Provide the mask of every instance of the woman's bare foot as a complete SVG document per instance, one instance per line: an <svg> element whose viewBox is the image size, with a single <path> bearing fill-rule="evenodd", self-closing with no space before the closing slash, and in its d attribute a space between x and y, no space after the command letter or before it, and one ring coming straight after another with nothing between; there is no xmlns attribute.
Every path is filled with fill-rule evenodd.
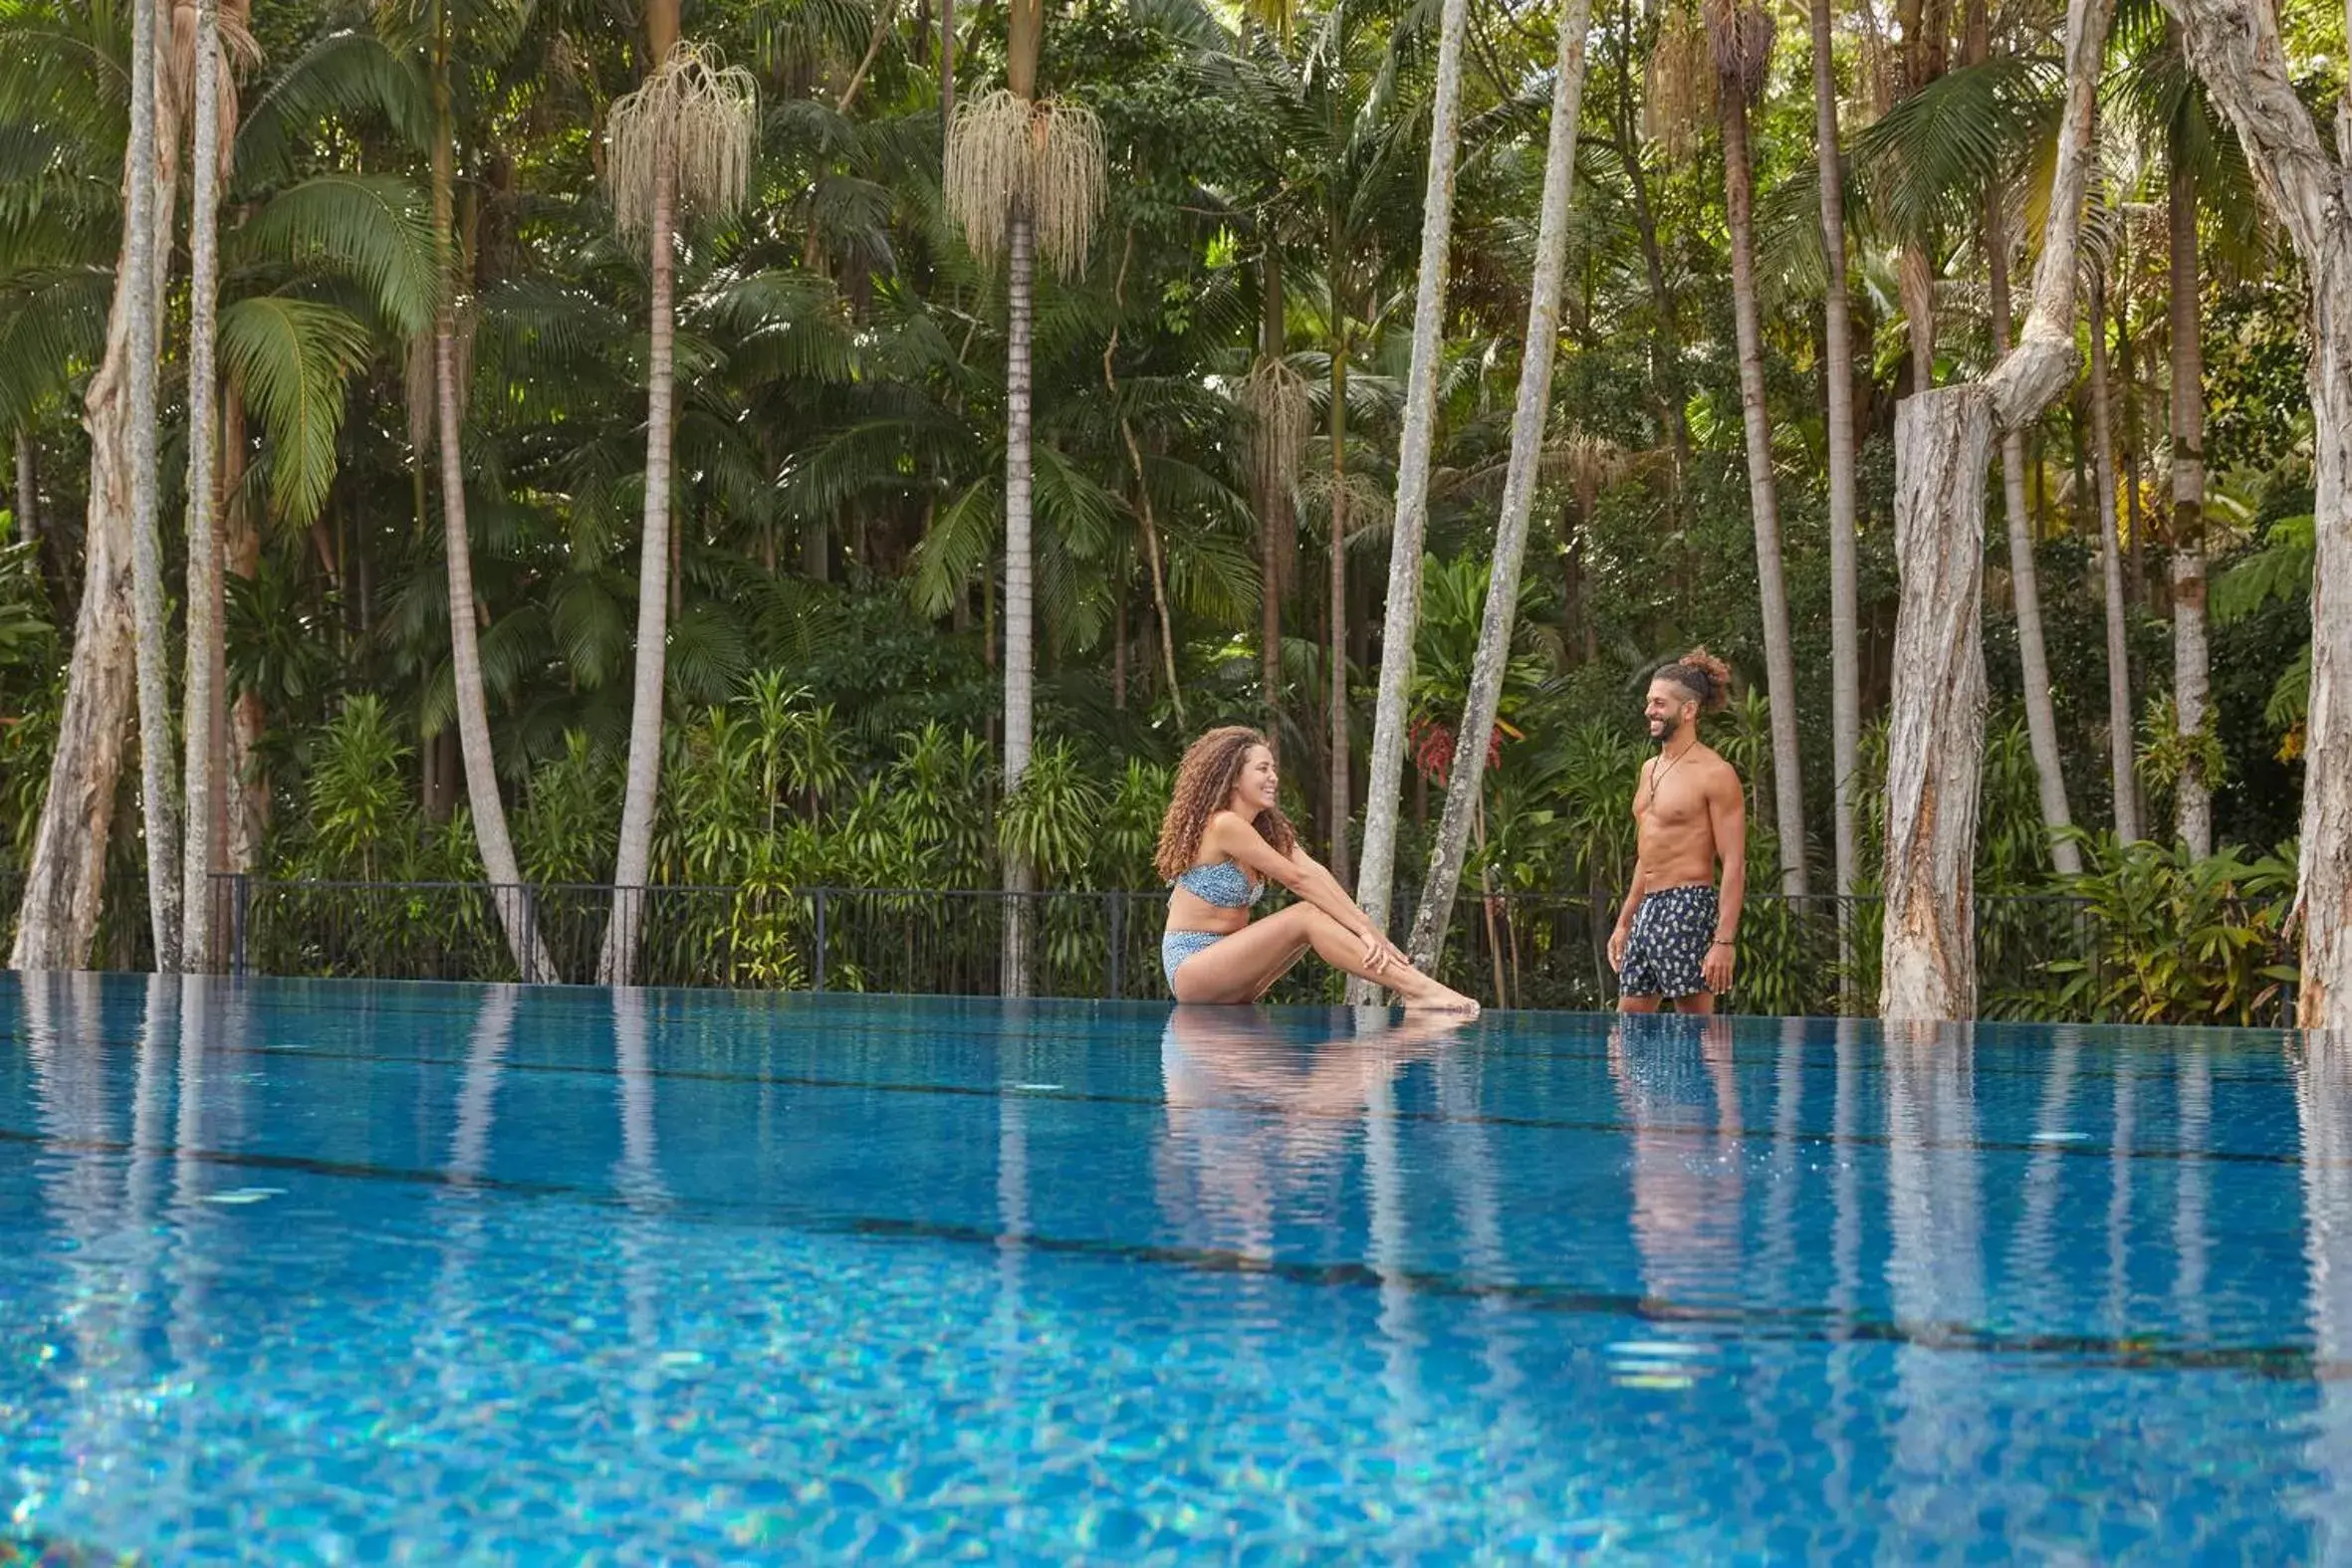
<svg viewBox="0 0 2352 1568"><path fill-rule="evenodd" d="M1399 997L1407 1013L1417 1011L1451 1013L1474 1017L1481 1011L1481 1006L1476 1000L1454 991L1433 980L1426 980L1427 989L1415 995Z"/></svg>

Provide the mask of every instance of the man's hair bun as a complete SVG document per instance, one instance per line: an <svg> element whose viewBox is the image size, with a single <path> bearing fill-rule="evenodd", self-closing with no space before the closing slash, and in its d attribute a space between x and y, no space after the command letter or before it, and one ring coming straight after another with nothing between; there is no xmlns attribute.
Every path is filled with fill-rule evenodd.
<svg viewBox="0 0 2352 1568"><path fill-rule="evenodd" d="M1694 648L1680 659L1660 669L1657 676L1671 681L1692 693L1703 713L1717 713L1727 708L1730 693L1731 673L1727 664L1703 645Z"/></svg>

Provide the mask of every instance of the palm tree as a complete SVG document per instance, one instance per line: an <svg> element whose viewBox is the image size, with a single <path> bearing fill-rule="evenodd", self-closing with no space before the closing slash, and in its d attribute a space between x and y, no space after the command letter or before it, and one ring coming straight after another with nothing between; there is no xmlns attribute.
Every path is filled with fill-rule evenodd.
<svg viewBox="0 0 2352 1568"><path fill-rule="evenodd" d="M1008 264L1007 434L1005 473L1005 614L1003 780L1008 794L1019 786L1034 747L1034 595L1031 356L1035 314L1035 261L1042 248L1050 265L1067 274L1082 264L1102 198L1105 175L1100 125L1091 112L1073 104L1036 98L1043 0L1011 0L1007 87L960 106L951 126L946 177L949 209L975 253L988 260L1003 254ZM1022 896L1035 887L1035 871L1019 853L1007 853L1003 869L1007 898L1002 981L1007 996L1028 994L1028 922Z"/></svg>
<svg viewBox="0 0 2352 1568"><path fill-rule="evenodd" d="M184 772L187 814L181 889L183 961L189 972L206 972L213 962L210 884L218 781L215 772L215 679L220 670L222 603L221 561L214 531L217 408L218 211L226 99L219 80L223 69L220 0L198 0L194 41L190 223L191 263L188 386L186 674L184 684Z"/></svg>
<svg viewBox="0 0 2352 1568"><path fill-rule="evenodd" d="M2199 129L2196 97L2184 93L2167 129L2171 386L2170 409L2174 554L2173 569L2174 712L2185 762L2175 787L2177 835L2199 857L2212 854L2212 794L2203 764L2210 684L2207 626L2207 568L2204 512L2205 483L2199 287L2198 180L2191 144Z"/></svg>
<svg viewBox="0 0 2352 1568"><path fill-rule="evenodd" d="M1838 899L1841 956L1845 949L1845 902L1856 890L1855 794L1859 763L1860 696L1856 467L1851 336L1841 150L1834 60L1834 23L1829 0L1810 0L1809 10L1820 187L1820 217L1827 268L1823 335L1826 369L1826 439L1831 614L1834 889Z"/></svg>
<svg viewBox="0 0 2352 1568"><path fill-rule="evenodd" d="M127 399L131 564L137 710L146 872L156 972L168 974L180 968L180 869L175 782L172 777L166 603L161 571L155 411L161 302L170 241L168 215L158 222L156 190L173 176L158 136L159 62L168 21L154 0L136 0L133 11L129 195L125 206L126 254L138 259L131 304Z"/></svg>
<svg viewBox="0 0 2352 1568"><path fill-rule="evenodd" d="M1376 925L1386 925L1392 889L1395 840L1402 801L1402 775L1436 422L1437 383L1443 350L1443 328L1460 130L1461 64L1468 0L1443 0L1423 208L1410 366L1399 455L1374 727L1368 777L1362 854L1356 889L1360 905ZM1353 1002L1369 1002L1377 991L1370 983L1351 979L1347 993Z"/></svg>
<svg viewBox="0 0 2352 1568"><path fill-rule="evenodd" d="M2103 595L2108 694L2108 723L2114 831L2126 844L2142 837L2134 760L2133 708L2128 635L2128 615L2115 499L2116 488L2109 363L2106 341L2107 320L2104 265L2094 257L2086 282L2089 349L2089 389Z"/></svg>
<svg viewBox="0 0 2352 1568"><path fill-rule="evenodd" d="M499 789L488 724L466 504L461 421L466 390L459 378L458 313L470 282L463 276L455 229L456 173L453 92L455 0L423 0L429 7L428 69L432 107L431 223L439 287L433 322L433 380L456 714L473 828L480 857L512 956L525 984L552 978L553 966L537 936Z"/></svg>
<svg viewBox="0 0 2352 1568"><path fill-rule="evenodd" d="M682 202L720 213L740 205L747 190L756 129L754 85L750 75L679 39L679 0L651 0L645 11L653 70L640 88L613 105L608 125L616 218L623 231L644 236L650 250L648 407L635 665L622 814L614 874L614 901L598 967L599 984L625 985L633 970L650 858L661 751L673 447L675 232Z"/></svg>
<svg viewBox="0 0 2352 1568"><path fill-rule="evenodd" d="M1763 90L1769 63L1774 26L1768 11L1734 0L1711 0L1708 23L1718 81L1718 107L1725 142L1726 207L1731 249L1734 316L1764 641L1773 760L1773 794L1783 893L1800 898L1807 892L1802 793L1796 723L1793 656L1781 553L1755 272L1752 162L1749 143L1749 106Z"/></svg>
<svg viewBox="0 0 2352 1568"><path fill-rule="evenodd" d="M1914 391L1927 390L1935 385L1936 326L1934 317L1935 227L1931 221L1905 227L1900 239L1898 278L1900 302L1908 334ZM1906 98L1919 95L1944 75L1947 56L1949 4L1910 0L1898 0L1896 11L1902 42L1899 95Z"/></svg>
<svg viewBox="0 0 2352 1568"><path fill-rule="evenodd" d="M1395 257L1392 237L1410 217L1409 202L1419 191L1408 165L1410 103L1395 90L1396 58L1373 5L1334 0L1304 35L1298 58L1288 55L1289 31L1281 25L1251 32L1247 50L1213 55L1207 63L1223 91L1273 128L1245 204L1320 242L1320 345L1325 356L1325 463L1313 473L1297 472L1295 490L1301 516L1319 507L1325 520L1325 757L1323 801L1327 864L1342 881L1349 879L1351 798L1347 560L1350 536L1380 504L1367 476L1350 466L1350 402L1360 394L1350 363L1370 343ZM1293 387L1285 377L1280 387L1261 387L1250 400L1263 411L1270 397L1289 404L1273 417L1295 420L1303 440L1308 390L1302 376ZM1257 380L1280 374L1263 366Z"/></svg>
<svg viewBox="0 0 2352 1568"><path fill-rule="evenodd" d="M1568 234L1568 219L1585 63L1590 0L1563 0L1557 25L1557 53L1532 285L1506 479L1482 623L1447 786L1447 793L1408 947L1416 965L1432 973L1446 932L1484 783L1484 772L1515 628L1519 587L1546 433Z"/></svg>
<svg viewBox="0 0 2352 1568"><path fill-rule="evenodd" d="M2014 427L2003 430L2000 441L2003 509L2029 745L2035 768L2039 803L2053 864L2062 875L2079 874L2082 862L2073 838L2058 744L2032 535L2028 518L2024 474L2024 431ZM2009 284L2010 249L2006 234L2003 183L1997 180L1986 186L1982 231L1988 266L1993 352L1997 361L2012 346ZM1989 54L1989 21L1986 0L1969 0L1966 51L1970 65L1981 64Z"/></svg>
<svg viewBox="0 0 2352 1568"><path fill-rule="evenodd" d="M1248 447L1252 465L1253 501L1259 522L1261 620L1261 699L1267 734L1279 742L1282 729L1282 610L1296 548L1294 497L1298 460L1310 418L1306 382L1286 356L1288 333L1281 240L1271 213L1264 226L1260 264L1261 306L1257 355L1242 390L1242 404L1249 418Z"/></svg>

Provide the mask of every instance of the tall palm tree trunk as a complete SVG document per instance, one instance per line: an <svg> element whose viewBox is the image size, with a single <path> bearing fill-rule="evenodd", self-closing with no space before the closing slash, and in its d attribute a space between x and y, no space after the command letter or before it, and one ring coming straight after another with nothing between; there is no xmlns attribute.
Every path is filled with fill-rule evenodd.
<svg viewBox="0 0 2352 1568"><path fill-rule="evenodd" d="M1753 187L1747 97L1736 82L1726 82L1720 92L1725 147L1726 208L1731 244L1734 317L1764 642L1773 764L1773 795L1783 894L1800 898L1807 893L1802 791L1796 721L1795 681L1764 370L1754 260Z"/></svg>
<svg viewBox="0 0 2352 1568"><path fill-rule="evenodd" d="M1558 20L1557 56L1533 279L1506 479L1481 629L1442 813L1408 947L1416 966L1432 974L1448 925L1472 830L1479 820L1484 771L1515 628L1518 595L1546 430L1552 375L1558 347L1560 303L1568 230L1568 215L1584 74L1589 0L1564 0Z"/></svg>
<svg viewBox="0 0 2352 1568"><path fill-rule="evenodd" d="M218 190L222 142L218 0L198 0L193 79L190 335L188 389L186 667L183 722L186 825L182 874L182 956L186 970L202 974L213 966L211 874L214 866L218 781L215 766L216 678L221 662L222 579L214 523L215 510L217 377L215 348L218 282Z"/></svg>
<svg viewBox="0 0 2352 1568"><path fill-rule="evenodd" d="M434 325L435 396L456 716L474 833L493 902L523 983L554 980L553 967L537 935L529 897L515 856L495 771L481 665L461 449L461 388L457 375L456 313L460 279L454 232L454 133L449 81L451 68L448 0L437 8L432 87L435 132L431 161L433 235L442 284Z"/></svg>
<svg viewBox="0 0 2352 1568"><path fill-rule="evenodd" d="M639 570L636 644L623 805L614 872L614 901L598 966L599 985L630 984L645 910L662 742L673 445L676 169L666 147L655 160L651 216L647 440Z"/></svg>
<svg viewBox="0 0 2352 1568"><path fill-rule="evenodd" d="M1282 641L1283 603L1295 543L1295 522L1290 485L1280 482L1292 470L1289 460L1259 464L1264 481L1258 504L1261 556L1261 697L1266 733L1279 749L1282 729ZM1280 249L1270 231L1261 268L1262 281L1260 354L1269 363L1283 359L1287 339L1283 266ZM1261 432L1261 439L1288 440L1293 432Z"/></svg>
<svg viewBox="0 0 2352 1568"><path fill-rule="evenodd" d="M2175 712L2187 759L2176 786L2176 832L2194 855L2212 854L2212 797L2201 743L2209 724L2209 650L2207 632L2207 571L2204 509L2202 359L2199 313L2199 252L2196 182L2179 118L2170 132L2169 217L2170 243L2171 457L2174 550L2172 602Z"/></svg>
<svg viewBox="0 0 2352 1568"><path fill-rule="evenodd" d="M1342 883L1349 881L1351 823L1348 685L1346 538L1349 512L1345 453L1346 433L1346 359L1350 347L1343 316L1337 329L1330 364L1329 420L1330 444L1329 552L1327 564L1328 630L1328 866ZM1333 314L1339 316L1338 287L1333 282ZM1335 270L1341 260L1335 252L1332 261Z"/></svg>
<svg viewBox="0 0 2352 1568"><path fill-rule="evenodd" d="M129 251L146 259L130 325L127 418L131 516L131 565L137 712L141 760L141 800L154 961L157 973L176 972L180 961L180 866L167 660L168 611L162 582L158 521L156 387L160 335L160 283L168 255L169 219L158 222L156 193L165 167L158 150L156 79L169 23L156 0L139 0L134 9L131 144L134 167L126 213Z"/></svg>
<svg viewBox="0 0 2352 1568"><path fill-rule="evenodd" d="M40 538L35 442L30 426L25 426L16 431L14 453L14 514L16 539L21 543L37 544Z"/></svg>
<svg viewBox="0 0 2352 1568"><path fill-rule="evenodd" d="M1832 669L1833 884L1837 898L1841 961L1850 960L1845 905L1856 887L1855 788L1859 767L1860 677L1856 473L1851 331L1834 50L1834 23L1830 0L1811 0L1809 7L1821 199L1820 214L1828 272L1824 309Z"/></svg>
<svg viewBox="0 0 2352 1568"><path fill-rule="evenodd" d="M247 689L228 698L225 667L218 680L226 702L226 742L222 778L226 802L226 846L229 869L249 873L259 864L262 844L268 828L270 791L262 752L266 716L258 693ZM232 391L223 399L220 449L222 457L221 555L225 573L250 583L259 575L261 539L242 493L246 462L245 414L241 398Z"/></svg>
<svg viewBox="0 0 2352 1568"><path fill-rule="evenodd" d="M1905 319L1914 392L1932 389L1935 384L1936 327L1934 316L1934 265L1925 236L1905 236L1898 250L1898 299ZM1947 7L1918 0L1899 0L1895 11L1902 40L1901 83L1897 97L1906 98L1918 93L1943 74Z"/></svg>
<svg viewBox="0 0 2352 1568"><path fill-rule="evenodd" d="M2000 447L2004 515L2029 745L2035 768L2039 804L2053 865L2062 875L2076 875L2082 870L2079 850L2073 840L2051 694L2051 678L2044 638L2034 547L2025 496L2023 432L2012 427L2002 432ZM1996 359L2006 354L2011 346L2008 250L1999 192L1987 197L1985 238L1990 274L1990 304Z"/></svg>
<svg viewBox="0 0 2352 1568"><path fill-rule="evenodd" d="M1034 329L1035 229L1026 200L1015 200L1009 219L1005 591L1004 782L1008 795L1019 786L1032 758L1034 741L1034 577L1032 438L1032 345ZM1030 894L1036 887L1035 870L1024 855L1008 848L1004 853L1003 886L1006 894L1001 991L1009 997L1030 995Z"/></svg>
<svg viewBox="0 0 2352 1568"><path fill-rule="evenodd" d="M2107 317L2104 270L2094 265L2087 276L2091 416L2103 594L2108 697L2108 723L2114 828L2118 839L2128 843L2142 837L2135 767L2133 704L2129 658L2128 611L2116 504L2116 482L2108 355L2106 344Z"/></svg>
<svg viewBox="0 0 2352 1568"><path fill-rule="evenodd" d="M1443 0L1423 211L1411 357L1400 446L1374 726L1366 795L1366 818L1356 891L1358 903L1376 925L1386 926L1392 894L1395 839L1399 823L1408 703L1413 671L1434 439L1459 136L1462 51L1467 22L1468 0ZM1370 1002L1379 988L1353 979L1347 990L1352 1001Z"/></svg>

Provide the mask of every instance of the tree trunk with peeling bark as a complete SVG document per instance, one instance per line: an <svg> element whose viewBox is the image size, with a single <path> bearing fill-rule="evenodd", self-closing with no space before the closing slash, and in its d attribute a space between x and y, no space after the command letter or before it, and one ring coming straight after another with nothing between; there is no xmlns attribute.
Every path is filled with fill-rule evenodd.
<svg viewBox="0 0 2352 1568"><path fill-rule="evenodd" d="M2298 254L2310 292L2314 342L2307 376L2314 412L2315 477L2311 683L2308 704L2297 903L2301 926L2299 1020L2306 1028L2340 1027L2351 1021L2352 992L2352 192L2341 156L2331 154L2295 91L2271 7L2251 0L2163 0L2181 32L2190 64L2240 138L2250 168ZM2352 101L2339 107L2338 145L2352 145Z"/></svg>
<svg viewBox="0 0 2352 1568"><path fill-rule="evenodd" d="M1366 815L1356 893L1359 905L1377 927L1387 926L1392 893L1395 842L1402 803L1402 775L1420 601L1429 481L1433 460L1459 134L1462 56L1469 0L1443 0L1423 210L1411 356L1400 445L1374 724L1366 792ZM1351 978L1346 993L1353 1004L1371 1003L1380 989L1368 982Z"/></svg>
<svg viewBox="0 0 2352 1568"><path fill-rule="evenodd" d="M2109 743L2114 829L2119 840L2129 843L2142 837L2135 765L2133 702L2129 657L2128 604L2116 503L2116 480L2106 329L2104 271L2094 267L2088 278L2091 417L2105 622Z"/></svg>
<svg viewBox="0 0 2352 1568"><path fill-rule="evenodd" d="M131 326L138 289L155 277L151 254L135 251L126 231L117 269L105 352L85 394L84 422L91 444L83 580L57 740L24 884L8 965L17 970L72 970L87 967L101 912L106 865L135 678L131 596ZM135 147L125 150L125 193L139 168L145 167L155 231L168 234L175 186L154 176L152 154L143 165ZM160 304L149 289L148 305L159 314Z"/></svg>
<svg viewBox="0 0 2352 1568"><path fill-rule="evenodd" d="M2187 760L2176 785L2176 825L2179 838L2199 857L2212 854L2212 795L2199 745L2209 726L2210 677L2207 626L2207 565L2204 519L2203 405L2196 184L2183 127L2176 118L2170 137L2169 213L2170 420L2174 556L2172 565L2175 716Z"/></svg>
<svg viewBox="0 0 2352 1568"><path fill-rule="evenodd" d="M1899 408L1896 429L1896 554L1901 585L1894 649L1888 756L1881 1015L1896 1020L1958 1019L1975 1012L1973 872L1986 703L1981 613L1984 492L1996 431L2025 428L2071 383L2075 358L2073 289L2097 88L2112 0L2069 0L2066 25L2066 99L2032 303L2019 342L1985 379L1914 395Z"/></svg>
<svg viewBox="0 0 2352 1568"><path fill-rule="evenodd" d="M1423 973L1435 973L1473 826L1479 821L1484 770L1516 626L1517 601L1545 437L1553 368L1558 349L1560 301L1568 234L1568 216L1584 72L1590 0L1563 0L1558 21L1557 56L1532 287L1506 478L1482 624L1438 830L1407 952Z"/></svg>
<svg viewBox="0 0 2352 1568"><path fill-rule="evenodd" d="M1976 382L1913 395L1898 407L1896 425L1895 554L1901 585L1889 704L1881 1015L1889 1019L1966 1018L1975 1012L1973 879L1987 696L1981 625L1984 490L1995 419L1991 394Z"/></svg>

